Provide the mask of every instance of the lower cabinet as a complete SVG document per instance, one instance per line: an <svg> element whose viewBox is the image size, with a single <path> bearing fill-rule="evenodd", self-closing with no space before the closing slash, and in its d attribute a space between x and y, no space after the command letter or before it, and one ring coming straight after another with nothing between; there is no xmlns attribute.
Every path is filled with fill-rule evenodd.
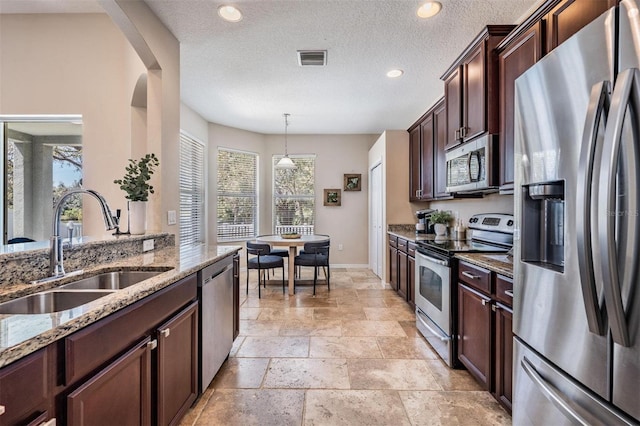
<svg viewBox="0 0 640 426"><path fill-rule="evenodd" d="M67 424L71 426L80 425L151 425L151 354L153 345L150 337L147 337L67 396Z"/></svg>
<svg viewBox="0 0 640 426"><path fill-rule="evenodd" d="M52 368L51 363L50 348L44 348L0 370L0 405L4 411L0 416L0 425L12 425L19 424L24 425L39 424L53 418L51 395L51 378Z"/></svg>
<svg viewBox="0 0 640 426"><path fill-rule="evenodd" d="M487 390L510 412L512 396L512 360L513 344L512 321L512 296L513 283L510 278L496 274L485 269L465 262L459 262L458 275L458 358L480 384Z"/></svg>
<svg viewBox="0 0 640 426"><path fill-rule="evenodd" d="M414 242L393 235L389 235L389 268L390 284L393 290L397 291L398 295L407 301L413 309L415 306L415 297L414 293L415 289L415 250L416 246Z"/></svg>

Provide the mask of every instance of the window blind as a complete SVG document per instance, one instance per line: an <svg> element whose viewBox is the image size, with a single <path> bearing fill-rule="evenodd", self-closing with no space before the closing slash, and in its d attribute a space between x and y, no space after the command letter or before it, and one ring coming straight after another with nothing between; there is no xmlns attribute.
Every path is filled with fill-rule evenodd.
<svg viewBox="0 0 640 426"><path fill-rule="evenodd" d="M258 155L254 153L218 148L217 199L217 238L219 242L252 238L256 236L258 217Z"/></svg>
<svg viewBox="0 0 640 426"><path fill-rule="evenodd" d="M303 234L313 234L315 218L315 155L291 155L290 157L297 167L293 169L283 169L274 167L282 156L273 156L273 225L275 233L296 232Z"/></svg>
<svg viewBox="0 0 640 426"><path fill-rule="evenodd" d="M204 145L198 141L181 132L180 137L180 156L179 179L180 204L179 220L180 244L181 248L203 244L205 240L204 204L205 194L204 185L205 181L204 152Z"/></svg>

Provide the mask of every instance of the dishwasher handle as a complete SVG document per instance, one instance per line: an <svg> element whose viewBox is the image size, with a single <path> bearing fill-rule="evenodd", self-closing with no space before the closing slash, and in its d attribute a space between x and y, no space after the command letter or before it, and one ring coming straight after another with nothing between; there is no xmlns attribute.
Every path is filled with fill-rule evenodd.
<svg viewBox="0 0 640 426"><path fill-rule="evenodd" d="M233 264L229 264L222 269L216 271L210 275L206 274L210 276L203 277L203 285L207 284L214 279L225 272L233 268Z"/></svg>

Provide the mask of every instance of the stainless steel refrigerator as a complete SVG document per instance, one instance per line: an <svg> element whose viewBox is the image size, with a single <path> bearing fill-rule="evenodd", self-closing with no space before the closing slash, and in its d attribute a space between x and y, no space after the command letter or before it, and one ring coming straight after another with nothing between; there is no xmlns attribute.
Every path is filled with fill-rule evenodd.
<svg viewBox="0 0 640 426"><path fill-rule="evenodd" d="M514 374L513 425L614 424L640 423L640 264L640 15L637 0L623 0L619 6L611 9L553 51L516 80L515 137L516 188L514 197L516 224L514 263Z"/></svg>

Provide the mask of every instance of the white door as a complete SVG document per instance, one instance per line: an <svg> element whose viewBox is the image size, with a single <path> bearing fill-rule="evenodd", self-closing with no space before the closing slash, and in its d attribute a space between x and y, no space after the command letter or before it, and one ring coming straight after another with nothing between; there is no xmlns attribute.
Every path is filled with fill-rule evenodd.
<svg viewBox="0 0 640 426"><path fill-rule="evenodd" d="M371 169L370 174L370 184L369 188L370 192L369 196L370 202L370 235L369 240L370 244L369 253L369 261L371 270L382 279L383 277L383 249L383 210L382 187L382 165L378 164Z"/></svg>

